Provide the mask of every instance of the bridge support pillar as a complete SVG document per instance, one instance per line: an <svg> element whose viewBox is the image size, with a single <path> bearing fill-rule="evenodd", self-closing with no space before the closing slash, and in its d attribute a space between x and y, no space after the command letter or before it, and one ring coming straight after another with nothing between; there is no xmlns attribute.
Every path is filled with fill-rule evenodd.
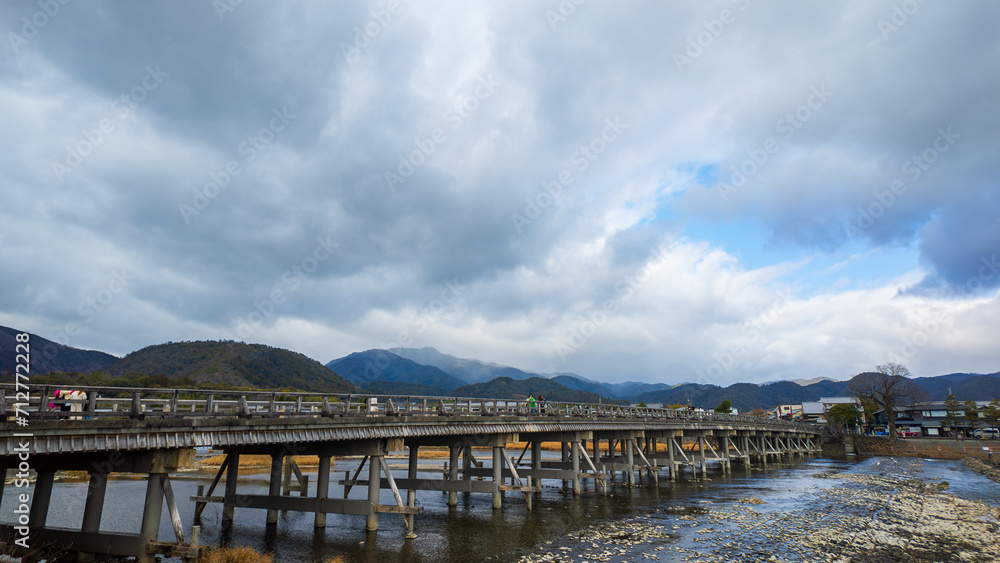
<svg viewBox="0 0 1000 563"><path fill-rule="evenodd" d="M327 455L320 455L319 460L317 487L317 498L322 499L328 499L331 460L331 456ZM314 517L314 528L324 528L326 525L326 513L317 511Z"/></svg>
<svg viewBox="0 0 1000 563"><path fill-rule="evenodd" d="M89 484L85 503L83 520L81 531L85 533L99 533L100 525L102 515L107 483L107 473L89 472ZM95 553L81 551L77 553L76 563L89 563L95 560Z"/></svg>
<svg viewBox="0 0 1000 563"><path fill-rule="evenodd" d="M535 471L540 471L542 467L541 463L542 461L541 441L535 440L531 442L531 468ZM539 477L536 481L538 488L537 494L541 496L541 480Z"/></svg>
<svg viewBox="0 0 1000 563"><path fill-rule="evenodd" d="M720 448L721 448L723 454L722 461L723 466L723 470L725 474L731 474L731 461L729 447L729 437L727 436L720 437L721 444Z"/></svg>
<svg viewBox="0 0 1000 563"><path fill-rule="evenodd" d="M503 463L503 448L500 446L493 446L492 451L493 452L492 459L493 501L492 505L495 510L501 508L502 502L502 493L500 486L503 481L502 473Z"/></svg>
<svg viewBox="0 0 1000 563"><path fill-rule="evenodd" d="M561 459L564 463L570 461L569 448L569 444L566 442L561 442ZM570 481L563 479L563 490L570 490Z"/></svg>
<svg viewBox="0 0 1000 563"><path fill-rule="evenodd" d="M227 457L227 470L225 488L225 503L223 508L222 519L221 523L223 528L231 526L234 519L237 484L239 472L239 460L240 454L236 453L230 453Z"/></svg>
<svg viewBox="0 0 1000 563"><path fill-rule="evenodd" d="M140 530L140 545L145 546L152 542L157 541L164 496L164 485L165 473L150 473L149 476ZM155 563L155 555L143 553L138 556L137 561L141 563Z"/></svg>
<svg viewBox="0 0 1000 563"><path fill-rule="evenodd" d="M273 454L271 457L271 462L269 484L269 489L268 493L270 497L276 497L281 494L282 478L282 474L284 458L283 454ZM276 525L278 517L278 509L267 509L266 525ZM286 467L286 473L290 473L289 468Z"/></svg>
<svg viewBox="0 0 1000 563"><path fill-rule="evenodd" d="M706 455L707 441L703 436L698 438L699 455L702 475L702 479L707 478L707 462Z"/></svg>
<svg viewBox="0 0 1000 563"><path fill-rule="evenodd" d="M625 444L625 462L628 467L627 474L627 482L630 487L635 486L636 482L635 478L634 461L634 453L635 443L634 439L629 438L629 439L624 440Z"/></svg>
<svg viewBox="0 0 1000 563"><path fill-rule="evenodd" d="M449 444L449 480L456 483L458 479L458 467L460 446L456 444ZM457 506L457 491L452 490L448 492L447 506Z"/></svg>
<svg viewBox="0 0 1000 563"><path fill-rule="evenodd" d="M667 437L667 445L669 466L669 479L672 481L676 481L677 475L677 466L675 461L674 446L674 437Z"/></svg>
<svg viewBox="0 0 1000 563"><path fill-rule="evenodd" d="M573 441L570 446L571 454L571 465L574 476L573 479L573 494L577 495L581 494L581 484L579 475L580 471L580 441Z"/></svg>
<svg viewBox="0 0 1000 563"><path fill-rule="evenodd" d="M409 445L408 478L411 483L415 483L417 479L417 473L419 460L418 456L419 446L415 445ZM414 527L415 514L404 515L406 526L405 538L415 538ZM407 506L412 507L416 507L416 489L410 487L407 492Z"/></svg>
<svg viewBox="0 0 1000 563"><path fill-rule="evenodd" d="M37 475L29 515L29 526L33 528L44 528L50 503L52 488L55 474L55 470L46 470L37 472Z"/></svg>
<svg viewBox="0 0 1000 563"><path fill-rule="evenodd" d="M378 514L375 510L379 503L380 481L380 465L382 461L382 456L371 455L369 459L368 504L368 511L366 525L366 532L374 532L378 530Z"/></svg>

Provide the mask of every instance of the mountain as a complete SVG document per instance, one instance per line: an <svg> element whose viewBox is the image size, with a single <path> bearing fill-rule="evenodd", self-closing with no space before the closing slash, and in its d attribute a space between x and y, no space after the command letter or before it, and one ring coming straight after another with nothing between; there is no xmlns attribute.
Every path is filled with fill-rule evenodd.
<svg viewBox="0 0 1000 563"><path fill-rule="evenodd" d="M335 393L359 391L357 387L320 363L296 352L259 344L247 344L228 341L197 341L160 344L147 347L127 355L108 369L112 376L119 377L134 373L165 376L170 379L187 376L197 382L210 382L239 386Z"/></svg>
<svg viewBox="0 0 1000 563"><path fill-rule="evenodd" d="M670 388L675 386L664 383L646 383L629 381L628 382L613 384L605 384L612 392L614 396L624 398L634 397L643 393L656 391Z"/></svg>
<svg viewBox="0 0 1000 563"><path fill-rule="evenodd" d="M97 351L85 350L59 344L36 335L29 333L29 359L30 373L40 375L55 371L64 372L80 372L87 373L106 368L119 360L116 356ZM13 373L16 369L17 343L16 336L24 332L12 328L0 326L0 373Z"/></svg>
<svg viewBox="0 0 1000 563"><path fill-rule="evenodd" d="M733 406L743 412L758 408L769 408L779 404L798 404L809 401L818 401L820 397L847 396L850 381L838 381L826 378L822 380L805 386L792 381L784 381L762 384L737 383L724 388L714 385L685 384L674 388L644 393L631 399L647 403L688 404L707 409L712 409L728 398ZM934 377L912 378L913 383L924 392L929 400L943 400L950 388L959 400L989 400L1000 395L1000 372L992 374L952 374Z"/></svg>
<svg viewBox="0 0 1000 563"><path fill-rule="evenodd" d="M581 377L574 374L559 374L551 377L550 379L570 389L585 391L609 397L619 396L611 390L608 385Z"/></svg>
<svg viewBox="0 0 1000 563"><path fill-rule="evenodd" d="M914 382L929 395L932 400L944 400L950 390L961 402L968 399L977 400L989 400L1000 395L1000 372L990 374L951 374L934 377L915 378Z"/></svg>
<svg viewBox="0 0 1000 563"><path fill-rule="evenodd" d="M373 391L377 388L382 389L400 389L389 393L432 394L423 392L415 393L420 387L433 388L446 391L464 385L466 382L451 375L432 365L423 365L385 350L374 349L356 353L328 362L326 366L348 380ZM418 386L410 387L410 391L403 391L401 386L384 386L389 382L395 382Z"/></svg>
<svg viewBox="0 0 1000 563"><path fill-rule="evenodd" d="M823 381L837 381L833 379L826 377L817 377L810 379L795 379L790 381L802 386L806 386L822 382Z"/></svg>
<svg viewBox="0 0 1000 563"><path fill-rule="evenodd" d="M468 385L454 389L451 394L460 397L494 398L503 399L523 399L533 394L536 399L541 395L548 401L583 402L589 403L610 402L597 394L580 390L568 388L553 380L541 377L534 377L518 380L508 377L499 377L492 380Z"/></svg>
<svg viewBox="0 0 1000 563"><path fill-rule="evenodd" d="M460 358L442 353L432 347L417 348L391 348L392 353L420 364L434 366L450 375L470 384L488 381L500 377L507 377L513 379L526 379L540 376L538 374L499 364L483 362L478 360Z"/></svg>

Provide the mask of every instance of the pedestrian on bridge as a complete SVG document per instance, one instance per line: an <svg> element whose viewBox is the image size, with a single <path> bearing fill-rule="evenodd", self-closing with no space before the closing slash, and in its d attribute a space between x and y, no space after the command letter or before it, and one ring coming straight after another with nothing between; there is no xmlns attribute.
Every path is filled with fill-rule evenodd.
<svg viewBox="0 0 1000 563"><path fill-rule="evenodd" d="M535 413L536 401L533 395L529 394L528 402L529 410L530 413Z"/></svg>

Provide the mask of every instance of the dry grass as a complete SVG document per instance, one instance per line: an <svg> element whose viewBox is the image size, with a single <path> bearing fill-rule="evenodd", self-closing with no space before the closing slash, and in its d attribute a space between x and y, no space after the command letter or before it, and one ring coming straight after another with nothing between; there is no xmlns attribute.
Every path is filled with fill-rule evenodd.
<svg viewBox="0 0 1000 563"><path fill-rule="evenodd" d="M273 556L269 554L262 554L251 548L245 547L231 547L211 548L202 552L198 559L198 563L273 563Z"/></svg>
<svg viewBox="0 0 1000 563"><path fill-rule="evenodd" d="M198 559L198 563L273 563L273 556L269 554L265 555L258 552L252 548L243 546L244 547L230 547L210 548L203 550ZM344 563L344 556L338 556L327 560L323 563Z"/></svg>
<svg viewBox="0 0 1000 563"><path fill-rule="evenodd" d="M239 461L239 467L242 469L249 469L270 468L271 464L271 456L263 455L241 455ZM219 468L227 456L223 454L200 460L196 465L203 468ZM292 456L299 467L311 467L320 465L318 456Z"/></svg>

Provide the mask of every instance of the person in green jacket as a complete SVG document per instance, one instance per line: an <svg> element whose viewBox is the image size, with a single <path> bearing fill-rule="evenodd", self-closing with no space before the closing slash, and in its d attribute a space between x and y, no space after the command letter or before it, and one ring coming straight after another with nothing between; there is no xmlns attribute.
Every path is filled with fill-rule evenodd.
<svg viewBox="0 0 1000 563"><path fill-rule="evenodd" d="M535 398L531 395L529 393L528 404L529 408L529 412L533 413L535 412L536 402Z"/></svg>

